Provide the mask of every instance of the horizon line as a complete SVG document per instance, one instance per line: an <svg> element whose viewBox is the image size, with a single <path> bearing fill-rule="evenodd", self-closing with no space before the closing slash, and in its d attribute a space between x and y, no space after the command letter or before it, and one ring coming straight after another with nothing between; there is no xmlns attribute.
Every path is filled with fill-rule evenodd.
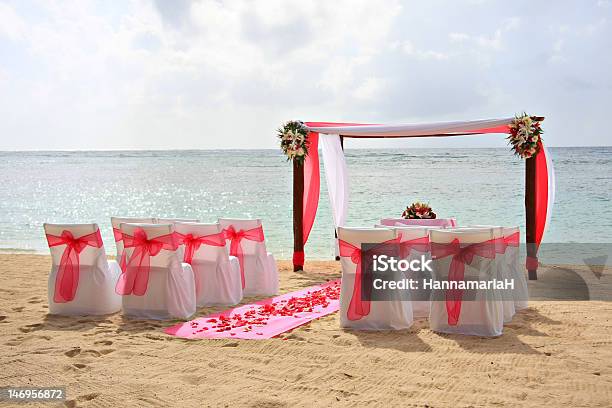
<svg viewBox="0 0 612 408"><path fill-rule="evenodd" d="M8 150L0 149L0 153L32 153L55 152L69 152L73 153L80 152L123 152L127 151L131 152L138 151L146 152L165 151L245 151L268 150L278 150L278 148L119 148L115 149L22 149ZM511 146L503 147L484 147L481 146L477 147L351 147L343 150L387 150L391 149L396 150L438 150L481 149L511 149ZM548 148L595 148L612 147L612 145L585 145L581 146L545 146Z"/></svg>

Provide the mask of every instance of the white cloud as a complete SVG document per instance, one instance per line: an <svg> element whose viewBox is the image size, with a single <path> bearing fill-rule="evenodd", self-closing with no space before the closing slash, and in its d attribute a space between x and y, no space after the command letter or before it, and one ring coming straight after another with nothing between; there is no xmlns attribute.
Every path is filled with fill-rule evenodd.
<svg viewBox="0 0 612 408"><path fill-rule="evenodd" d="M488 2L412 3L408 6L398 0L285 1L155 1L103 2L76 0L71 1L30 3L18 1L0 3L0 84L2 92L0 107L8 119L0 122L0 134L14 136L0 140L0 148L93 148L148 147L201 148L224 147L274 147L272 134L279 122L289 119L389 121L434 120L510 115L523 109L555 117L584 109L585 122L593 115L579 95L587 90L602 108L610 98L609 50L612 37L605 10L585 7L573 14L549 9L544 5L526 3L512 8L513 15L508 18L508 8ZM249 128L236 135L235 127Z"/></svg>
<svg viewBox="0 0 612 408"><path fill-rule="evenodd" d="M449 34L449 38L451 42L458 43L464 42L470 39L469 35L465 33L461 33L453 32Z"/></svg>
<svg viewBox="0 0 612 408"><path fill-rule="evenodd" d="M26 30L26 24L9 4L0 3L0 38L5 37L12 40L21 40Z"/></svg>
<svg viewBox="0 0 612 408"><path fill-rule="evenodd" d="M352 93L354 97L360 100L375 102L382 96L386 83L385 79L371 77L364 80Z"/></svg>

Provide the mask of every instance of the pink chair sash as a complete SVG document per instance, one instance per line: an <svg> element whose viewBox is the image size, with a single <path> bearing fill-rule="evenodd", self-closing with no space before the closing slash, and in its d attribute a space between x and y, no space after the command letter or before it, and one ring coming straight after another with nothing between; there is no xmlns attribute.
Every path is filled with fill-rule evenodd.
<svg viewBox="0 0 612 408"><path fill-rule="evenodd" d="M65 245L55 282L54 302L59 303L67 303L74 299L78 287L80 271L80 263L79 256L83 249L88 246L96 248L101 248L103 244L99 229L94 232L77 238L68 230L63 230L60 236L46 234L49 247Z"/></svg>
<svg viewBox="0 0 612 408"><path fill-rule="evenodd" d="M207 245L219 247L225 246L225 234L222 232L201 236L195 236L192 234L185 234L185 235L175 232L178 238L179 245L183 243L185 247L184 252L184 257L183 262L191 264L195 253L202 245Z"/></svg>
<svg viewBox="0 0 612 408"><path fill-rule="evenodd" d="M520 242L520 232L516 232L508 236L498 238L493 240L495 248L497 254L504 254L508 247L518 247Z"/></svg>
<svg viewBox="0 0 612 408"><path fill-rule="evenodd" d="M224 235L227 240L230 240L230 255L238 257L241 275L242 287L244 290L245 286L244 259L244 255L241 243L243 239L258 242L262 242L265 240L262 226L261 225L257 227L249 230L240 230L236 231L234 227L230 226L223 230Z"/></svg>
<svg viewBox="0 0 612 408"><path fill-rule="evenodd" d="M492 242L494 246L496 254L504 254L506 250L506 244L503 236L492 240Z"/></svg>
<svg viewBox="0 0 612 408"><path fill-rule="evenodd" d="M518 247L520 243L520 233L521 232L517 231L516 232L508 236L504 237L504 242L506 247Z"/></svg>
<svg viewBox="0 0 612 408"><path fill-rule="evenodd" d="M121 270L124 271L127 263L127 258L126 253L124 248L122 252L120 257L119 264ZM114 239L116 243L121 241L123 240L123 236L121 230L118 228L113 227L113 231Z"/></svg>
<svg viewBox="0 0 612 408"><path fill-rule="evenodd" d="M123 241L122 240L123 238L121 230L118 228L113 227L113 233L115 242Z"/></svg>
<svg viewBox="0 0 612 408"><path fill-rule="evenodd" d="M431 243L431 251L433 260L452 256L452 259L449 270L448 280L458 282L464 280L465 266L471 264L475 256L478 256L494 260L496 251L494 240L490 240L480 243L461 245L458 239L454 239L451 243L446 244L438 243ZM448 324L454 326L458 324L461 311L463 289L450 289L446 291L446 306L448 318Z"/></svg>
<svg viewBox="0 0 612 408"><path fill-rule="evenodd" d="M185 234L185 235L175 232L176 236L177 236L179 245L184 243L184 257L183 262L190 264L192 264L194 253L203 245L207 245L219 247L223 247L226 245L225 236L223 232L201 236L195 236L192 234ZM196 296L200 295L201 288L200 283L200 274L194 272L194 276L196 291Z"/></svg>
<svg viewBox="0 0 612 408"><path fill-rule="evenodd" d="M400 255L403 259L409 257L412 251L416 250L420 252L428 252L430 249L430 242L428 236L418 238L404 241L400 241L399 245L400 247ZM401 238L401 232L399 232L400 236Z"/></svg>
<svg viewBox="0 0 612 408"><path fill-rule="evenodd" d="M171 251L176 250L178 246L177 236L173 233L168 234L154 238L148 239L146 232L141 228L135 228L133 236L125 233L122 234L124 245L124 253L126 248L134 248L129 260L118 281L116 287L116 292L121 295L133 295L141 296L146 293L148 285L150 269L150 256L156 256L163 249Z"/></svg>
<svg viewBox="0 0 612 408"><path fill-rule="evenodd" d="M363 278L361 260L362 256L362 252L361 248L355 246L343 240L338 239L340 257L349 257L356 266L356 270L352 296L349 305L347 312L347 318L350 320L358 320L365 316L369 315L370 311L370 300L363 300L362 287L362 282ZM384 245L395 244L399 244L399 238L395 238L381 243L373 247L366 251L366 257L368 253L380 253Z"/></svg>

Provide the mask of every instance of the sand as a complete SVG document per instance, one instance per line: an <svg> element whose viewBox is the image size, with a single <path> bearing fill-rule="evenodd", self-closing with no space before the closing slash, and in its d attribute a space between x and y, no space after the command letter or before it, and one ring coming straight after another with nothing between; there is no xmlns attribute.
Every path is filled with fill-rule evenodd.
<svg viewBox="0 0 612 408"><path fill-rule="evenodd" d="M267 407L303 406L458 407L502 406L612 406L612 303L604 301L538 301L515 317L499 339L435 334L422 320L406 331L369 333L344 331L339 328L337 314L330 315L276 339L255 341L243 340L182 340L165 334L161 330L174 322L126 320L121 314L102 317L60 317L47 315L47 277L50 267L50 257L38 255L0 255L0 386L67 386L67 406L190 406ZM308 262L304 273L290 273L290 262L279 262L281 269L281 290L287 292L339 277L339 265L334 262ZM198 311L199 316L218 309L204 308ZM547 289L540 283L533 291L543 293Z"/></svg>

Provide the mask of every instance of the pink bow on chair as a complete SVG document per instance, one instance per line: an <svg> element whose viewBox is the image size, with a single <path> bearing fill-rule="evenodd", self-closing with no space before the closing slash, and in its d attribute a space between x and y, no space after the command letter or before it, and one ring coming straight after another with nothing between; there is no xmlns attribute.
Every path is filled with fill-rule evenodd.
<svg viewBox="0 0 612 408"><path fill-rule="evenodd" d="M135 228L133 236L123 232L124 251L128 248L134 248L129 260L118 281L116 287L116 292L121 295L133 295L141 296L146 293L148 285L150 269L150 256L156 256L163 249L171 251L178 249L178 244L176 234L172 233L150 239L148 239L146 232L141 228Z"/></svg>
<svg viewBox="0 0 612 408"><path fill-rule="evenodd" d="M439 243L431 243L431 251L433 260L452 256L452 259L449 270L448 280L452 282L464 281L465 265L471 264L475 256L478 256L494 260L496 251L494 240L490 240L480 243L469 244L462 246L457 238L450 243L445 244ZM455 327L458 323L461 310L463 289L450 289L446 291L446 306L448 318L448 324Z"/></svg>
<svg viewBox="0 0 612 408"><path fill-rule="evenodd" d="M516 232L510 235L503 238L505 246L505 248L510 247L518 247L520 243L520 233L521 232L517 231Z"/></svg>
<svg viewBox="0 0 612 408"><path fill-rule="evenodd" d="M95 232L76 238L67 230L63 230L60 236L46 234L49 247L53 247L62 245L66 246L63 252L55 282L54 302L59 303L64 303L72 301L75 297L79 282L80 268L80 263L79 256L83 249L88 246L96 248L101 248L103 244L98 228Z"/></svg>
<svg viewBox="0 0 612 408"><path fill-rule="evenodd" d="M126 256L125 247L121 253L119 263L120 268L123 272L125 270L127 258ZM120 229L118 228L113 227L113 232L115 243L122 241L123 241L123 235Z"/></svg>
<svg viewBox="0 0 612 408"><path fill-rule="evenodd" d="M361 248L355 246L343 240L338 239L340 257L350 257L351 261L356 265L356 269L352 295L347 312L347 318L350 320L358 320L365 316L369 315L370 311L370 300L363 300L362 287L363 274L361 261L362 257L362 252ZM383 242L365 251L366 255L371 254L378 254L383 249L385 245L394 244L398 244L400 238L396 238L391 240Z"/></svg>
<svg viewBox="0 0 612 408"><path fill-rule="evenodd" d="M405 259L410 255L413 250L416 250L420 252L425 252L429 251L430 247L430 242L428 236L418 238L404 241L399 243L400 249L400 256ZM401 238L401 232L400 235Z"/></svg>
<svg viewBox="0 0 612 408"><path fill-rule="evenodd" d="M262 226L261 226L248 230L240 230L236 231L234 227L230 226L222 231L226 239L230 240L230 255L238 257L241 274L242 288L245 289L244 257L243 251L241 245L242 240L244 239L257 242L264 242L264 235Z"/></svg>
<svg viewBox="0 0 612 408"><path fill-rule="evenodd" d="M184 258L183 262L191 264L195 253L202 245L207 245L221 247L225 246L225 236L223 232L201 236L195 236L192 234L185 234L185 235L175 232L178 238L180 244L184 244L185 246Z"/></svg>

